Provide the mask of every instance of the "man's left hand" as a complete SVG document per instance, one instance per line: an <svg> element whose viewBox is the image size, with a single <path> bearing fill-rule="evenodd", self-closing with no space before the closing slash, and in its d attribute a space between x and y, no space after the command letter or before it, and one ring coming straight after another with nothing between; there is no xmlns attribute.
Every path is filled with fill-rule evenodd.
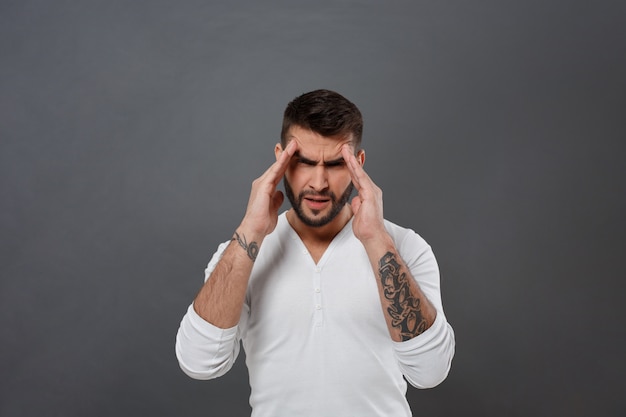
<svg viewBox="0 0 626 417"><path fill-rule="evenodd" d="M372 240L386 236L386 230L384 226L382 190L377 186L363 169L362 164L364 156L360 154L361 162L356 158L353 147L348 145L343 145L341 152L352 177L352 181L358 193L351 202L352 210L354 214L353 225L353 230L356 237L364 244Z"/></svg>

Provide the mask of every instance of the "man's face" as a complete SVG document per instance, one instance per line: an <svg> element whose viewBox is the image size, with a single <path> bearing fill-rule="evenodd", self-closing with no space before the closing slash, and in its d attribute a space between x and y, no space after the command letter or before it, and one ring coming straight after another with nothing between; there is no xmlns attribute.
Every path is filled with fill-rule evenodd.
<svg viewBox="0 0 626 417"><path fill-rule="evenodd" d="M321 227L331 222L341 211L350 197L353 187L350 174L341 154L341 147L351 143L351 136L344 138L328 138L298 126L291 126L287 136L288 141L295 140L298 145L297 151L290 162L284 177L284 183L286 194L298 218L306 225L312 227Z"/></svg>

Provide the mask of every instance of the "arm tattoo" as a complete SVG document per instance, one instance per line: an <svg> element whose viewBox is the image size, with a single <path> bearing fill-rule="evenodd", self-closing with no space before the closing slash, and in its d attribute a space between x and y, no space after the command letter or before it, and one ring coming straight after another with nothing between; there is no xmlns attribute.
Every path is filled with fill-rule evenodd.
<svg viewBox="0 0 626 417"><path fill-rule="evenodd" d="M421 312L421 300L414 297L411 293L407 274L401 270L402 266L397 262L395 253L388 252L379 260L379 274L384 292L384 296L390 303L387 309L388 313L392 319L392 326L400 329L402 341L408 340L424 332L427 328L427 323Z"/></svg>
<svg viewBox="0 0 626 417"><path fill-rule="evenodd" d="M235 236L231 240L236 240L241 247L246 251L249 258L254 262L256 258L259 251L259 246L256 242L252 242L248 243L245 238L245 236L241 236L235 231Z"/></svg>

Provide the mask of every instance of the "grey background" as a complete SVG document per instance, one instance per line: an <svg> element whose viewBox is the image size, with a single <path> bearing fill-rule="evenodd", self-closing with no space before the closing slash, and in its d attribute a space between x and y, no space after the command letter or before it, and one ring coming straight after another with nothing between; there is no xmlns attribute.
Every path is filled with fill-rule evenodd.
<svg viewBox="0 0 626 417"><path fill-rule="evenodd" d="M626 129L626 3L622 1L234 1L16 1L0 0L0 332L0 416L244 416L249 414L247 376L242 357L230 374L209 383L190 380L177 368L173 342L180 319L201 284L204 266L219 242L228 239L244 213L250 184L272 161L284 105L296 95L317 88L336 89L360 106L365 118L366 170L385 191L385 217L419 232L433 246L441 267L444 305L457 334L457 352L449 378L433 391L409 389L408 396L415 416L616 416L625 414L624 270L626 194L624 160Z"/></svg>

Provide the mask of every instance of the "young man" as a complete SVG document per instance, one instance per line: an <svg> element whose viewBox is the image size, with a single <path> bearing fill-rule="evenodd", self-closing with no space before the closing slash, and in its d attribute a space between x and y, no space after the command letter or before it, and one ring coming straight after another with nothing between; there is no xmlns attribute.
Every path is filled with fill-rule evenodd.
<svg viewBox="0 0 626 417"><path fill-rule="evenodd" d="M229 371L238 354L241 339L246 353L251 389L252 416L411 416L406 397L406 380L418 388L434 387L446 378L455 349L454 334L443 313L437 264L429 245L417 234L383 219L382 193L363 169L365 154L361 148L362 118L357 106L333 91L317 90L295 98L285 110L280 144L275 147L276 162L253 183L246 213L230 241L222 244L207 266L205 282L180 325L176 342L176 354L183 372L196 379L212 379ZM279 215L283 194L275 189L283 177L285 191L293 208ZM359 195L349 201L354 187Z"/></svg>

